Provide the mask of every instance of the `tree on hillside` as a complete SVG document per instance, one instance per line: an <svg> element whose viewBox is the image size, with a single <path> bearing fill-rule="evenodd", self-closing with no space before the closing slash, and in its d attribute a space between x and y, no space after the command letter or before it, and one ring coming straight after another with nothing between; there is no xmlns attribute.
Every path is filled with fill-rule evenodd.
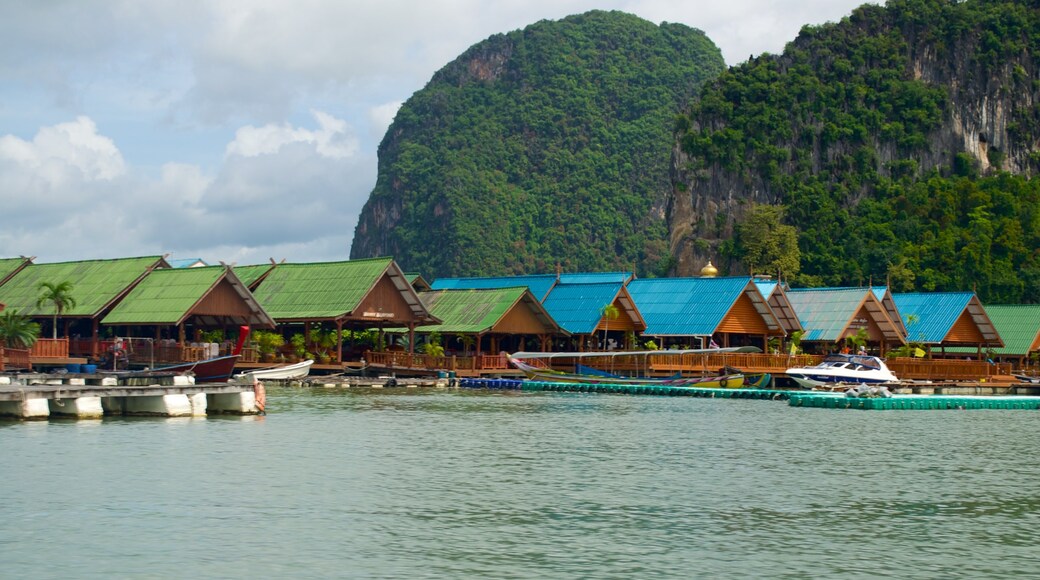
<svg viewBox="0 0 1040 580"><path fill-rule="evenodd" d="M63 312L76 306L76 301L72 295L73 285L68 281L64 281L59 283L41 282L37 289L42 292L36 301L36 305L39 309L49 305L54 307L52 338L57 339L57 329L58 319Z"/></svg>
<svg viewBox="0 0 1040 580"><path fill-rule="evenodd" d="M753 204L748 210L743 221L736 226L734 246L736 257L740 258L750 273L780 273L789 277L798 274L800 267L800 254L797 230L792 226L783 224L784 207L765 204Z"/></svg>

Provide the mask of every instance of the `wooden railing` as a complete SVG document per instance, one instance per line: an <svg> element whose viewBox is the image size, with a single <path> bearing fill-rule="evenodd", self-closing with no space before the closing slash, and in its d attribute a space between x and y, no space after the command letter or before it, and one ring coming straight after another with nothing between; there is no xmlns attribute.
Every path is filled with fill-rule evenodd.
<svg viewBox="0 0 1040 580"><path fill-rule="evenodd" d="M18 349L4 348L0 350L3 355L0 359L6 357L6 370L17 369L32 370L32 365L30 359L30 350L26 349ZM0 367L4 366L0 360Z"/></svg>
<svg viewBox="0 0 1040 580"><path fill-rule="evenodd" d="M440 357L434 357L418 353L412 354L401 352L383 352L365 351L364 358L369 364L382 367L433 370L468 371L495 370L506 370L510 368L507 357L503 355L462 356L452 355Z"/></svg>
<svg viewBox="0 0 1040 580"><path fill-rule="evenodd" d="M52 358L67 359L69 356L69 343L67 339L51 339L39 338L30 350L30 356L36 358Z"/></svg>
<svg viewBox="0 0 1040 580"><path fill-rule="evenodd" d="M886 363L890 370L900 379L917 380L980 380L1000 375L1011 375L1013 366L1009 363L992 363L980 361L946 360L941 359L931 360L908 358L889 359Z"/></svg>

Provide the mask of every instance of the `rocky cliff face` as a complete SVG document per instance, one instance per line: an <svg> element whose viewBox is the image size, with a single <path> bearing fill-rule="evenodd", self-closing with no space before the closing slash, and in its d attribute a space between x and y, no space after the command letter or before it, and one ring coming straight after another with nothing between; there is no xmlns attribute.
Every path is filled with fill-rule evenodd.
<svg viewBox="0 0 1040 580"><path fill-rule="evenodd" d="M756 58L731 70L704 91L708 98L723 100L727 105L694 107L690 117L690 133L702 137L734 129L742 140L735 148L739 160L718 159L684 143L682 131L674 146L671 169L674 195L668 200L669 245L676 262L674 275L695 275L710 258L717 263L749 202L776 204L789 202L781 181L772 178L768 155L780 161L771 169L836 185L843 171L869 175L845 197L845 207L853 206L871 193L879 178L919 178L937 170L944 173L965 153L982 173L1000 170L1032 177L1040 167L1040 53L1037 49L1038 10L1027 2L992 2L992 9L965 8L959 2L890 1L888 7L864 6L838 24L805 30L781 55ZM731 82L745 84L760 76L796 95L792 104L769 104L790 114L764 138L744 139L757 128L732 123L737 114L717 114L728 105L735 109L760 106L754 99L730 97L732 85L726 86L729 73ZM914 107L922 100L935 98L936 121L920 123L923 140L910 136L892 137L892 133L916 121L898 118L889 105L895 101L879 102L875 94L854 86L858 77L870 85L873 75L883 75L892 72L900 78L877 83L883 90L904 91L903 106ZM865 43L891 43L892 50L861 50ZM741 272L741 265L723 258L723 271ZM866 128L866 134L841 133L855 124ZM818 105L836 93L842 96L827 101L825 111ZM921 93L914 92L912 81L920 82ZM763 155L763 144L776 149ZM839 137L827 137L832 128ZM842 114L828 115L835 108Z"/></svg>

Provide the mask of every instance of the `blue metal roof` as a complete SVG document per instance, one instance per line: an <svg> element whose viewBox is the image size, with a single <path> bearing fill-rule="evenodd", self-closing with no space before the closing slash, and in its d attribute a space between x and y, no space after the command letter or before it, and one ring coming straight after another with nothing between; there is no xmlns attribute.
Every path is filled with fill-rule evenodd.
<svg viewBox="0 0 1040 580"><path fill-rule="evenodd" d="M539 301L544 301L553 286L557 280L556 275L528 275L522 276L486 277L472 278L440 278L434 281L431 285L432 290L471 289L490 289L526 286Z"/></svg>
<svg viewBox="0 0 1040 580"><path fill-rule="evenodd" d="M206 262L199 258L186 258L182 259L170 259L166 262L173 268L182 268L206 266Z"/></svg>
<svg viewBox="0 0 1040 580"><path fill-rule="evenodd" d="M634 278L633 272L601 272L599 273L562 273L559 280L561 284L580 284L615 283L625 284Z"/></svg>
<svg viewBox="0 0 1040 580"><path fill-rule="evenodd" d="M554 287L543 304L554 320L562 327L573 334L590 334L594 332L603 315L602 310L605 305L612 304L617 297L623 286L619 281L611 283L595 283L559 284Z"/></svg>
<svg viewBox="0 0 1040 580"><path fill-rule="evenodd" d="M720 278L683 278L637 279L629 283L627 288L647 324L645 334L653 336L711 336L748 285L749 277L725 277Z"/></svg>
<svg viewBox="0 0 1040 580"><path fill-rule="evenodd" d="M754 280L755 284L764 297L768 299L777 286L779 284L775 281L767 280Z"/></svg>
<svg viewBox="0 0 1040 580"><path fill-rule="evenodd" d="M906 326L909 340L914 342L933 343L941 343L968 306L974 296L973 292L948 292L944 293L907 293L893 294L893 298Z"/></svg>

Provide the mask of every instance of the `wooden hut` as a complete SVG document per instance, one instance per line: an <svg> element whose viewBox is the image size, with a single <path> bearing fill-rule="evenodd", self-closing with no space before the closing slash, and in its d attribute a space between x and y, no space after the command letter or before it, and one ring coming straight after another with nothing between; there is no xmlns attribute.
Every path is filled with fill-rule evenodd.
<svg viewBox="0 0 1040 580"><path fill-rule="evenodd" d="M629 337L646 331L646 323L622 281L608 282L557 283L543 302L544 307L559 325L578 340L577 348L560 349L584 351L598 345L601 332L605 340L613 340L618 348L630 349L635 347L624 338L609 339L609 335ZM600 344L599 349L608 350L609 344Z"/></svg>
<svg viewBox="0 0 1040 580"><path fill-rule="evenodd" d="M907 341L928 346L931 354L941 354L946 347L974 347L980 359L985 349L1005 346L997 329L974 292L937 292L933 293L893 293L894 301L906 327Z"/></svg>
<svg viewBox="0 0 1040 580"><path fill-rule="evenodd" d="M70 354L97 355L100 349L99 323L125 296L153 270L170 267L162 256L143 257L24 265L0 287L0 301L7 304L8 309L31 317L44 327L43 335L51 334L48 329L53 322L53 307L36 305L40 294L40 284L45 282L57 284L68 281L71 285L75 306L63 312L58 323L64 327L57 333L66 337L76 335L80 337L53 346L64 349L65 358ZM35 350L43 348L48 344L45 338ZM62 358L56 351L54 358Z"/></svg>
<svg viewBox="0 0 1040 580"><path fill-rule="evenodd" d="M104 325L125 328L119 335L130 337L130 351L139 357L138 362L168 362L195 361L229 353L199 345L202 330L221 330L228 335L239 326L248 326L252 328L274 328L275 322L261 307L245 285L227 265L154 270L122 299L100 323Z"/></svg>
<svg viewBox="0 0 1040 580"><path fill-rule="evenodd" d="M327 325L335 329L337 360L343 361L343 339L342 332L345 328L358 329L405 327L411 332L419 325L440 322L424 305L411 285L408 278L391 258L372 259L317 263L279 263L258 276L255 285L254 296L266 312L281 326L301 324L305 334L309 332L312 323Z"/></svg>
<svg viewBox="0 0 1040 580"><path fill-rule="evenodd" d="M844 340L859 334L861 330L865 330L868 344L876 345L882 355L893 345L904 344L905 340L900 325L891 319L886 308L872 288L850 287L831 288L789 289L786 294L804 329L801 339L807 350L825 352L840 349Z"/></svg>
<svg viewBox="0 0 1040 580"><path fill-rule="evenodd" d="M1035 358L1040 352L1040 305L986 305L986 312L1004 343L1003 347L987 349L998 362L1013 362L1019 369L1040 367L1040 362ZM975 359L979 354L977 347L949 347L944 350L948 356L960 357L969 356Z"/></svg>
<svg viewBox="0 0 1040 580"><path fill-rule="evenodd" d="M637 279L629 283L627 288L647 324L644 334L693 348L708 347L714 342L719 346L756 346L766 351L770 337L783 336L785 332L779 320L750 277L703 277L692 278Z"/></svg>
<svg viewBox="0 0 1040 580"><path fill-rule="evenodd" d="M439 332L444 336L472 337L476 357L485 352L496 354L501 351L525 350L527 339L534 338L542 351L548 349L554 336L568 334L556 322L527 287L508 288L467 289L431 291L420 295L431 314L441 320L439 324L422 326L415 329L417 333Z"/></svg>

